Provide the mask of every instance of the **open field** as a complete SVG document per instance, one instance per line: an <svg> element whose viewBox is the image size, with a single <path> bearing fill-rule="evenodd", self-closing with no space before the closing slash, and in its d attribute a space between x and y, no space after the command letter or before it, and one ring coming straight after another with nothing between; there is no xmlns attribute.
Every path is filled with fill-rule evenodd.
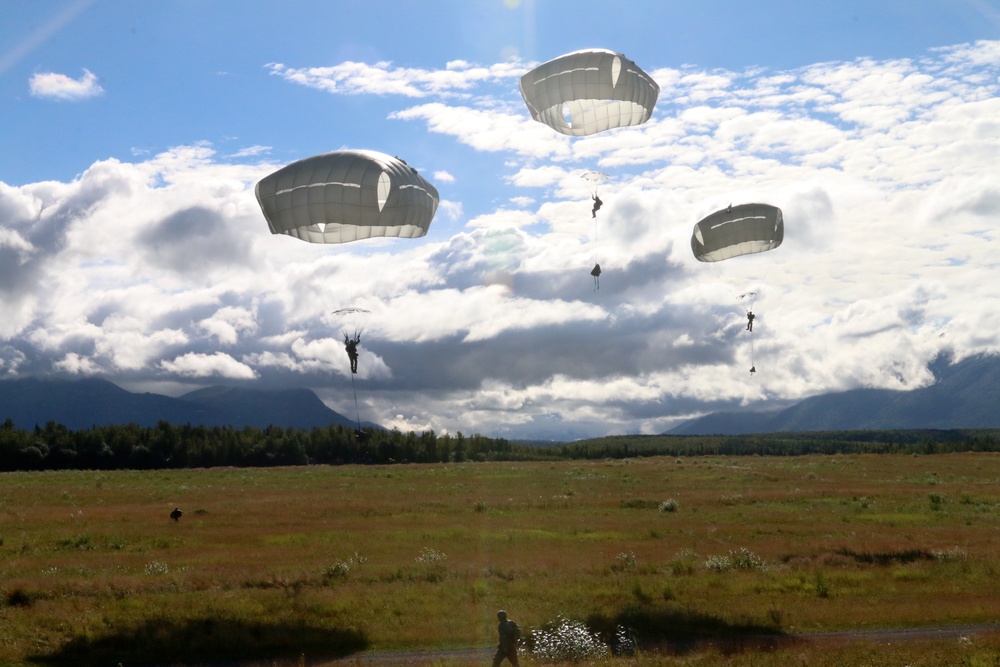
<svg viewBox="0 0 1000 667"><path fill-rule="evenodd" d="M619 625L633 630L641 652L630 664L663 665L753 664L1000 665L1000 632L892 642L854 641L848 633L817 642L792 641L791 635L821 631L994 624L1000 617L1000 455L979 453L923 456L667 457L587 462L505 463L97 472L8 473L0 475L0 664L104 665L233 663L324 664L364 652L443 650L422 664L482 664L481 652L496 643L495 611L503 607L530 633L561 617L581 621L608 639ZM176 505L185 511L178 523L167 517ZM476 649L468 659L455 649ZM521 664L538 664L528 653Z"/></svg>

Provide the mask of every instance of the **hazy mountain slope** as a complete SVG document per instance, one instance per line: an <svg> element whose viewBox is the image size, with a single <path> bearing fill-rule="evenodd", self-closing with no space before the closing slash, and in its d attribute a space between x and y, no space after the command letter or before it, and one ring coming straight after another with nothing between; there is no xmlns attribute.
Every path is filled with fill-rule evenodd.
<svg viewBox="0 0 1000 667"><path fill-rule="evenodd" d="M98 425L133 423L142 426L153 426L161 420L176 424L215 426L254 426L262 428L271 425L284 427L305 428L335 424L353 425L353 421L326 407L312 391L306 389L288 390L261 390L224 387L210 387L176 398L155 394L129 392L105 380L92 378L76 380L25 378L0 381L0 420L11 419L17 428L30 428L53 421L75 430Z"/></svg>
<svg viewBox="0 0 1000 667"><path fill-rule="evenodd" d="M675 435L738 434L829 430L939 428L1000 428L1000 356L977 356L955 364L940 360L931 365L937 381L928 387L909 391L897 391L874 389L860 389L811 397L785 409L768 412L716 412L687 422L668 432Z"/></svg>

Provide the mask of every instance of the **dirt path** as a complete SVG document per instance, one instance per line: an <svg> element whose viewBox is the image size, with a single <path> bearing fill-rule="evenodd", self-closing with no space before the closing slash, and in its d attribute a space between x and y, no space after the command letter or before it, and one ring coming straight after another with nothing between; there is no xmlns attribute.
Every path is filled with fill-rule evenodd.
<svg viewBox="0 0 1000 667"><path fill-rule="evenodd" d="M973 625L939 626L931 627L835 631L800 633L773 636L759 635L730 640L706 641L664 645L661 649L664 653L687 653L712 648L746 649L771 649L801 643L836 643L869 642L877 643L953 639L991 633L1000 633L1000 624L978 624ZM489 664L494 648L489 647L480 649L463 649L401 652L367 652L344 658L319 663L309 662L314 667L340 667L374 665L386 666L401 665L427 665L446 660Z"/></svg>

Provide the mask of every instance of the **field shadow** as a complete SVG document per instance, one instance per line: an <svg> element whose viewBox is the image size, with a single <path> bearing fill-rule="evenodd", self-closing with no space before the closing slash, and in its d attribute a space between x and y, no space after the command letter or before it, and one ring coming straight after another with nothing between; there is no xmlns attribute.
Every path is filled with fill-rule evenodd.
<svg viewBox="0 0 1000 667"><path fill-rule="evenodd" d="M55 652L29 657L31 663L56 667L127 664L160 665L187 663L191 664L248 660L274 660L296 658L303 654L312 657L341 658L366 649L369 645L368 638L356 631L298 623L246 623L231 619L202 618L181 621L173 620L153 620L106 635L75 637Z"/></svg>
<svg viewBox="0 0 1000 667"><path fill-rule="evenodd" d="M845 548L835 550L835 554L851 559L860 564L875 565L883 566L897 564L907 564L922 560L932 561L936 559L935 555L927 550L919 549L914 549L880 552L859 552Z"/></svg>
<svg viewBox="0 0 1000 667"><path fill-rule="evenodd" d="M674 655L682 655L712 648L724 654L778 649L799 642L797 638L784 632L776 624L747 620L734 622L710 615L688 610L640 609L627 609L613 616L593 615L586 622L589 628L611 639L610 646L615 654L627 654L632 647L645 651L654 651ZM619 628L625 629L627 636L623 647Z"/></svg>

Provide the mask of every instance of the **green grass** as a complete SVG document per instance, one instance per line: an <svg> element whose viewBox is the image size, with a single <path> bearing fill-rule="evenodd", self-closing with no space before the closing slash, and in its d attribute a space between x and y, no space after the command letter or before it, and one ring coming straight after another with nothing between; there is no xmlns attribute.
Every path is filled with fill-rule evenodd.
<svg viewBox="0 0 1000 667"><path fill-rule="evenodd" d="M495 645L495 610L506 608L528 634L561 617L576 619L606 637L621 623L635 629L641 649L636 665L1000 664L997 637L976 637L959 643L933 639L875 647L858 641L803 645L782 639L798 632L992 623L1000 611L996 554L1000 552L1000 454L948 454L928 456L859 455L855 456L650 458L592 462L498 463L157 471L11 473L0 475L0 664L178 664L229 660L294 662L304 653L313 664L362 650L423 650ZM179 524L166 517L175 505L186 511ZM676 503L673 512L659 509L666 498Z"/></svg>

